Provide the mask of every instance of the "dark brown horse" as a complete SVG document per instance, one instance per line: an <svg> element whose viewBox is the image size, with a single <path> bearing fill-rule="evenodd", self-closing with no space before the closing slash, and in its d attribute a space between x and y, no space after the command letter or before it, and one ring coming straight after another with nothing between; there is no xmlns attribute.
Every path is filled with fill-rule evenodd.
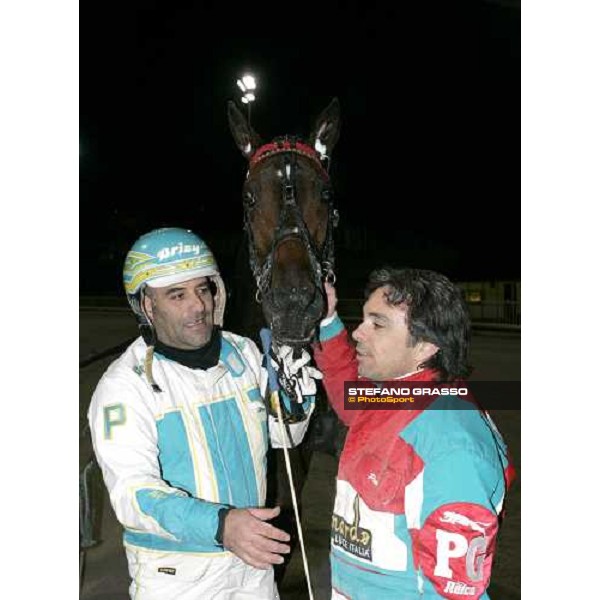
<svg viewBox="0 0 600 600"><path fill-rule="evenodd" d="M243 189L245 227L248 238L250 261L264 315L276 343L299 347L308 345L315 335L317 321L323 316L325 307L323 280L334 277L333 229L337 221L337 213L333 205L333 194L328 171L329 158L339 136L340 120L339 102L335 98L319 116L307 141L287 136L264 143L232 101L228 106L229 125L236 144L248 161L248 170Z"/></svg>
<svg viewBox="0 0 600 600"><path fill-rule="evenodd" d="M249 264L255 281L255 297L260 301L264 318L271 330L274 343L291 345L296 351L309 346L318 331L318 323L326 310L323 281L334 278L333 230L337 223L337 213L333 204L333 193L328 170L330 156L339 135L340 123L339 103L335 98L319 116L306 142L288 135L264 144L232 101L228 106L229 125L236 144L248 162L248 169L243 188L244 216ZM331 452L337 421L322 394L317 396L317 408L307 437L312 441L289 450L297 497L300 501L302 488L308 471L312 449L317 448ZM281 450L271 450L268 455L268 481L267 506L278 504L283 511L275 524L292 534L292 546L296 541L292 503ZM242 278L238 282L237 320L242 321L236 330L256 340L260 321L248 301L249 294L243 292L244 283ZM284 564L276 567L276 578L281 583L290 554ZM247 327L255 327L257 331L249 332ZM240 311L240 299L245 306Z"/></svg>

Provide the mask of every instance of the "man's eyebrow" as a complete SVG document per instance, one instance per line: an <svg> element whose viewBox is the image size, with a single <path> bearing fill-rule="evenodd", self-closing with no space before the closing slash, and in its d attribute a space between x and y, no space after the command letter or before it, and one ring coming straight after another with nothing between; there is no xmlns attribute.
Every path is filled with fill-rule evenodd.
<svg viewBox="0 0 600 600"><path fill-rule="evenodd" d="M170 294L179 292L184 291L188 288L176 284L172 287L169 287L165 292L166 294ZM195 289L199 289L197 288L209 286L209 281L205 281L197 284L194 288Z"/></svg>
<svg viewBox="0 0 600 600"><path fill-rule="evenodd" d="M390 318L387 316L381 313L375 312L369 312L364 315L366 316L380 320L386 322L390 322Z"/></svg>
<svg viewBox="0 0 600 600"><path fill-rule="evenodd" d="M166 290L166 294L170 294L178 292L185 290L185 288L180 286L173 286L175 287L171 287Z"/></svg>

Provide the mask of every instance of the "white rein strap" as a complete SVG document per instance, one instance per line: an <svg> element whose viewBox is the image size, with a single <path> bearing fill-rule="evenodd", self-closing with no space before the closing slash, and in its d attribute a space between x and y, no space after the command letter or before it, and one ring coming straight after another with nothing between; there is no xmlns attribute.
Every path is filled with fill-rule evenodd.
<svg viewBox="0 0 600 600"><path fill-rule="evenodd" d="M314 600L307 558L305 548L302 527L299 514L295 489L289 456L288 448L284 445L283 449L284 453L286 469L291 492L294 511L298 532L305 574L308 590L310 600ZM283 417L278 392L272 392L277 397L274 398L276 407L279 426L282 439L286 439Z"/></svg>

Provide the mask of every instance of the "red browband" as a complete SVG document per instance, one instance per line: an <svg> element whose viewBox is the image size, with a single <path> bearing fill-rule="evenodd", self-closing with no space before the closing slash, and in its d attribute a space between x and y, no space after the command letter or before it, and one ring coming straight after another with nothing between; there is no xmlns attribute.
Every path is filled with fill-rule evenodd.
<svg viewBox="0 0 600 600"><path fill-rule="evenodd" d="M256 150L249 159L249 164L250 168L254 167L257 163L272 155L284 152L294 152L307 157L316 162L325 177L328 178L328 174L321 162L320 156L315 149L308 145L301 142L291 142L286 140L280 143L272 142L263 145Z"/></svg>

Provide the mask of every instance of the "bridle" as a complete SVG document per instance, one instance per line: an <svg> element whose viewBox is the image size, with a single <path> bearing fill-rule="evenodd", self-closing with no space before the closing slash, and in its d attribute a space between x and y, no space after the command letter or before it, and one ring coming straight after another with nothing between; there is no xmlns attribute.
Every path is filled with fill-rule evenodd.
<svg viewBox="0 0 600 600"><path fill-rule="evenodd" d="M278 154L283 155L284 167L281 180L283 204L269 252L261 266L258 258L250 222L250 216L256 204L256 199L251 192L246 192L244 200L244 228L248 236L249 244L250 264L257 286L256 300L260 302L260 296L266 297L271 285L274 255L279 244L285 239L298 238L306 249L310 262L313 281L318 290L323 280L335 283L334 260L333 230L338 224L339 214L333 205L333 191L330 183L328 158L322 156L313 148L295 137L285 136L259 147L252 155L249 160L248 178L254 168L264 160ZM308 158L316 165L318 173L324 184L321 193L321 200L327 203L328 217L326 235L322 250L318 249L311 238L297 202L296 187L298 154Z"/></svg>

